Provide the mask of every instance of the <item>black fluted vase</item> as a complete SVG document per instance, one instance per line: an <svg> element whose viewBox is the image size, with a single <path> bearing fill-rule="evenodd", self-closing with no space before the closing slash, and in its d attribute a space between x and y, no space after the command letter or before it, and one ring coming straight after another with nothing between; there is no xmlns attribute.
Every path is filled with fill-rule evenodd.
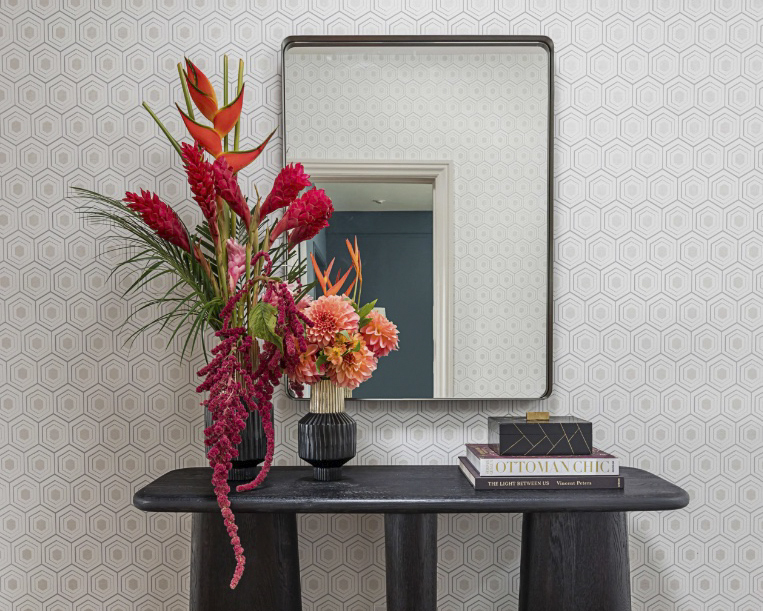
<svg viewBox="0 0 763 611"><path fill-rule="evenodd" d="M344 388L338 387L328 380L322 380L311 386L310 411L298 422L298 453L300 458L313 466L314 479L320 481L336 481L342 478L342 466L355 456L357 444L357 424L345 411L345 400L346 392Z"/></svg>
<svg viewBox="0 0 763 611"><path fill-rule="evenodd" d="M241 434L241 441L237 447L238 455L236 459L232 461L232 467L228 476L228 481L251 481L259 472L259 464L263 462L266 454L267 444L266 436L259 411L255 410L250 413L246 421L246 425ZM208 409L204 411L205 427L209 427L212 423L212 416Z"/></svg>

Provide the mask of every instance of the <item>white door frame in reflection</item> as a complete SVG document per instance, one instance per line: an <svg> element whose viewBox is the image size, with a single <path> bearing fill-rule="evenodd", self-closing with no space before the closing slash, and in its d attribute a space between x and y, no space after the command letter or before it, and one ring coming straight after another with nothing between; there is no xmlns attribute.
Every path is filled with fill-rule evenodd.
<svg viewBox="0 0 763 611"><path fill-rule="evenodd" d="M453 182L454 170L452 161L423 161L309 160L300 159L306 171L315 182L325 181L360 182L384 182L429 184L433 185L433 333L434 353L433 376L433 398L452 398L454 390L453 316L454 234L454 203Z"/></svg>

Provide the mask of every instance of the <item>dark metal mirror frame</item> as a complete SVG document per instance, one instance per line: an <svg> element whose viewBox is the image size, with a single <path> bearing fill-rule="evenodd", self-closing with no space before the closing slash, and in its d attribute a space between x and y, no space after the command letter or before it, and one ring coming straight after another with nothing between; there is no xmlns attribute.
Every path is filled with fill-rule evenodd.
<svg viewBox="0 0 763 611"><path fill-rule="evenodd" d="M286 157L286 118L285 114L286 102L285 97L286 85L285 54L292 47L364 47L406 46L415 47L457 46L537 46L545 48L549 55L548 76L549 89L548 102L548 131L547 180L548 184L547 207L548 226L547 231L547 283L546 391L538 398L420 398L402 399L398 398L358 399L364 401L483 401L534 400L547 398L551 394L553 377L553 201L554 176L553 169L554 147L554 48L552 39L545 36L505 35L484 35L472 36L450 35L436 36L430 35L412 36L312 36L289 36L284 39L281 48L281 94L282 110L281 115L282 149L283 161ZM287 385L289 397L296 399L290 390Z"/></svg>

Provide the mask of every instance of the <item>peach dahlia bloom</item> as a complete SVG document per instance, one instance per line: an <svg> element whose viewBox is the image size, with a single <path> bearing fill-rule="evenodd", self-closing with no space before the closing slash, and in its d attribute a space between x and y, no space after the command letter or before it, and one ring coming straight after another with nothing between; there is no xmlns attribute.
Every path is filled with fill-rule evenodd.
<svg viewBox="0 0 763 611"><path fill-rule="evenodd" d="M307 341L317 345L321 348L332 344L337 333L344 331L352 333L356 332L359 320L358 315L349 301L340 295L324 295L309 304L304 313L314 325L306 329Z"/></svg>
<svg viewBox="0 0 763 611"><path fill-rule="evenodd" d="M322 376L317 370L316 363L318 349L318 345L310 344L305 352L299 355L300 360L291 377L295 382L308 385L313 384L320 380Z"/></svg>
<svg viewBox="0 0 763 611"><path fill-rule="evenodd" d="M349 352L342 356L341 361L337 364L329 368L328 373L332 382L338 386L352 389L356 388L363 382L370 378L377 365L377 361L375 357L360 337L356 338L360 343L360 347L358 351L354 352Z"/></svg>
<svg viewBox="0 0 763 611"><path fill-rule="evenodd" d="M367 345L376 357L381 357L386 356L393 350L398 350L398 331L396 325L387 319L384 315L379 312L374 310L369 313L370 322L361 329L361 333Z"/></svg>

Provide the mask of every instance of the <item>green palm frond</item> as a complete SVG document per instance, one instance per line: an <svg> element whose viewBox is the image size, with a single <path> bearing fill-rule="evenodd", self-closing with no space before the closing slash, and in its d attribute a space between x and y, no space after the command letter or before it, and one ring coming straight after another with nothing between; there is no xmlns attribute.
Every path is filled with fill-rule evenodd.
<svg viewBox="0 0 763 611"><path fill-rule="evenodd" d="M183 331L187 332L181 355L183 359L188 348L192 352L200 335L203 343L203 334L207 326L217 329L221 328L220 312L224 306L221 298L216 295L214 286L195 257L181 248L176 247L158 236L144 223L140 216L122 202L88 190L76 188L76 193L87 202L76 210L86 219L92 222L108 224L119 229L126 243L108 252L123 250L127 256L112 269L111 275L124 268L138 269L138 275L123 293L126 298L135 295L152 283L167 276L172 276L171 287L160 296L147 299L128 317L128 321L147 308L155 308L158 314L156 318L141 326L129 336L128 340L158 325L160 331L171 328L171 340ZM208 257L214 276L217 271L211 238L207 232L199 231L201 235L200 245L204 254L213 253Z"/></svg>

